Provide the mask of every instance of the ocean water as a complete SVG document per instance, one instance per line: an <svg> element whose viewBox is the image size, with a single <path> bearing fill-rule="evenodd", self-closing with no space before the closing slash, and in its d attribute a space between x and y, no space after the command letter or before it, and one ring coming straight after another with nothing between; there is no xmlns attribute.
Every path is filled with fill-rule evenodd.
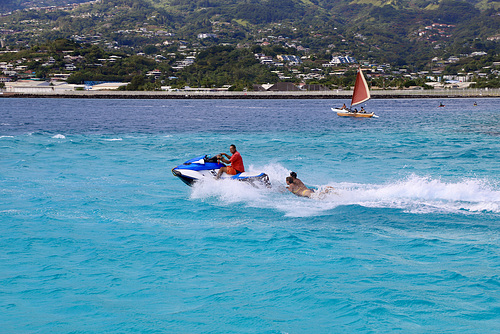
<svg viewBox="0 0 500 334"><path fill-rule="evenodd" d="M365 106L380 118L352 119L338 117L329 109L348 100L146 100L0 99L0 331L7 333L382 333L499 333L500 317L500 100L484 98L474 108L472 99L414 99L370 100ZM247 170L268 172L273 188L261 189L233 181L207 181L190 188L172 175L170 169L195 156L228 152L230 143L238 146ZM331 185L336 190L316 199L298 198L285 189L285 177L294 170L305 184L321 190ZM447 107L437 108L441 100Z"/></svg>

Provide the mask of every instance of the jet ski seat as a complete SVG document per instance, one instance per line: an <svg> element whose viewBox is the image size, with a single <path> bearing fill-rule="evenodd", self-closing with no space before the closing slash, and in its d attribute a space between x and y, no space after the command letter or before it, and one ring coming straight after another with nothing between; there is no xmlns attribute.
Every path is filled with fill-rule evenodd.
<svg viewBox="0 0 500 334"><path fill-rule="evenodd" d="M204 161L210 163L217 163L217 156L211 157L210 158L207 154L204 158Z"/></svg>

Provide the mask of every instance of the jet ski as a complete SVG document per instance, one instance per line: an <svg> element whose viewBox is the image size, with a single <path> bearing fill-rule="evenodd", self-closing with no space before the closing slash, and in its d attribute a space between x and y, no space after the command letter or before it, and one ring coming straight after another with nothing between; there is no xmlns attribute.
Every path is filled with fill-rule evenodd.
<svg viewBox="0 0 500 334"><path fill-rule="evenodd" d="M226 166L216 161L218 157L211 157L206 155L191 159L178 166L173 168L172 171L173 175L180 178L185 183L191 187L196 182L207 178L211 178L215 179L220 168ZM263 185L267 187L271 187L268 175L264 173L254 173L245 172L233 175L222 174L221 179L227 179L247 182L254 186Z"/></svg>

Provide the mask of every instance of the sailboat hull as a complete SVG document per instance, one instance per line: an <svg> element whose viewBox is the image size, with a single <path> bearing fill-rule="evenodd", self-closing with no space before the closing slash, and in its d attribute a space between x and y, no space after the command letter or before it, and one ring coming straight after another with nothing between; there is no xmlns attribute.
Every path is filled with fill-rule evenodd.
<svg viewBox="0 0 500 334"><path fill-rule="evenodd" d="M353 117L370 118L374 116L374 113L370 113L350 112L351 111L344 109L340 109L332 108L331 107L332 111L336 112L338 116L349 117Z"/></svg>
<svg viewBox="0 0 500 334"><path fill-rule="evenodd" d="M371 96L367 82L363 75L361 67L359 69L356 78L352 96L350 108L346 108L345 103L341 109L331 108L339 116L347 117L364 118L378 117L373 113L369 113L365 112L363 106L361 112L359 112L355 109L353 109L353 106L360 104L370 99Z"/></svg>

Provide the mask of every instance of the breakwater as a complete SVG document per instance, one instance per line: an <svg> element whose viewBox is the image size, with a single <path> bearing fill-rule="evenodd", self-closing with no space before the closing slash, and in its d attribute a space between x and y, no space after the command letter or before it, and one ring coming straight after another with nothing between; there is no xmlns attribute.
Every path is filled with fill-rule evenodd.
<svg viewBox="0 0 500 334"><path fill-rule="evenodd" d="M84 98L111 99L345 99L351 97L353 91L347 90L332 90L330 91L275 91L257 92L251 91L247 92L235 91L122 91L75 91L31 92L6 92L0 93L0 97L9 98ZM371 99L414 98L461 98L468 97L472 98L493 97L500 97L500 89L448 89L444 90L377 90L371 91Z"/></svg>

